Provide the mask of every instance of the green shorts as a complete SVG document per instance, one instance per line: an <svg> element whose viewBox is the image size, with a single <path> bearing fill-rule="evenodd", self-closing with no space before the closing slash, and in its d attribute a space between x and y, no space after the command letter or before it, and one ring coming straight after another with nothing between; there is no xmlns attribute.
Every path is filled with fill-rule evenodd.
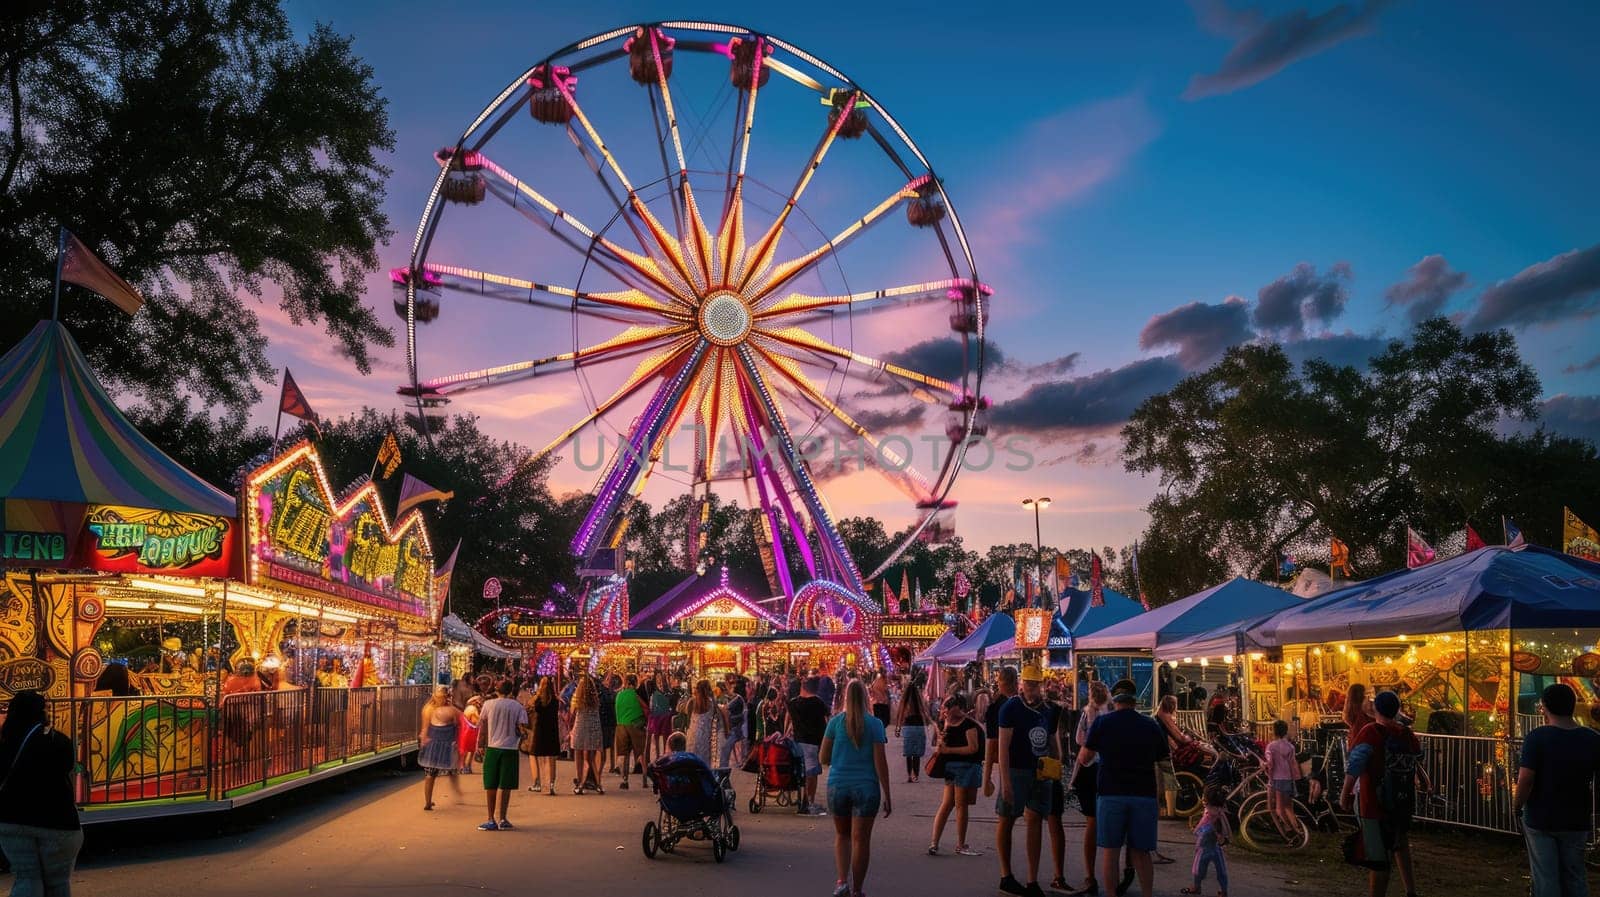
<svg viewBox="0 0 1600 897"><path fill-rule="evenodd" d="M489 747L484 749L482 769L485 790L517 790L519 786L519 771L520 767L517 749L501 749Z"/></svg>

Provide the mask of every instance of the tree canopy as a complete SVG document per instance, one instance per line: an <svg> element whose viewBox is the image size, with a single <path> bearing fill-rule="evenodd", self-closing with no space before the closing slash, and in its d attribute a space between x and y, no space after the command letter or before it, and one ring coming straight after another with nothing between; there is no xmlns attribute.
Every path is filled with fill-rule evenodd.
<svg viewBox="0 0 1600 897"><path fill-rule="evenodd" d="M1600 467L1592 444L1543 432L1517 433L1518 422L1536 422L1540 380L1521 359L1508 330L1466 334L1445 317L1421 321L1407 340L1395 340L1363 370L1312 360L1297 370L1279 345L1248 345L1231 348L1218 364L1141 403L1123 431L1126 468L1159 477L1159 491L1149 506L1152 522L1142 538L1141 575L1152 600L1174 598L1206 587L1231 574L1272 576L1279 552L1288 551L1302 562L1326 562L1330 537L1349 544L1357 575L1370 575L1403 566L1407 525L1437 542L1460 533L1469 522L1493 542L1501 514L1516 518L1531 538L1553 545L1562 501L1597 492Z"/></svg>
<svg viewBox="0 0 1600 897"><path fill-rule="evenodd" d="M321 322L338 347L363 373L370 368L370 346L392 346L394 336L361 301L364 277L378 266L376 246L391 233L381 206L387 174L378 154L393 148L393 135L370 68L352 53L350 40L321 25L302 38L292 33L278 0L61 0L19 3L0 22L0 305L0 346L13 345L50 307L58 224L68 227L147 297L145 307L130 320L115 306L64 286L60 313L108 386L156 407L153 416L169 417L185 395L207 407L241 412L259 396L256 384L272 375L256 306L269 298L295 323Z"/></svg>

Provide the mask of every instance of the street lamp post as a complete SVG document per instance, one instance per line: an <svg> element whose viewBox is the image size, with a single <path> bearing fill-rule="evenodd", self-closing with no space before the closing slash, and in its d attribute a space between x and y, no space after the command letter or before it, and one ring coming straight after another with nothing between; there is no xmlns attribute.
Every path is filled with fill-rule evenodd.
<svg viewBox="0 0 1600 897"><path fill-rule="evenodd" d="M1040 512L1051 504L1051 499L1047 497L1039 497L1037 498L1026 498L1021 502L1024 509L1033 509L1035 514L1036 544L1036 575L1039 579L1037 586L1042 590L1042 542L1040 520Z"/></svg>

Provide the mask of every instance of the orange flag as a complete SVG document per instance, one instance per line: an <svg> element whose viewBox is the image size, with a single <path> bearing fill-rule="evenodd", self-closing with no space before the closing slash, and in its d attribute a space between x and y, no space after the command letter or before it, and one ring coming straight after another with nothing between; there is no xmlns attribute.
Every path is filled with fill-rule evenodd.
<svg viewBox="0 0 1600 897"><path fill-rule="evenodd" d="M308 400L295 382L290 371L286 367L280 399L280 413L288 414L311 423L320 436L320 419L310 406Z"/></svg>
<svg viewBox="0 0 1600 897"><path fill-rule="evenodd" d="M145 301L140 293L119 276L70 231L62 227L59 245L58 274L59 279L88 289L107 299L129 315L135 314Z"/></svg>

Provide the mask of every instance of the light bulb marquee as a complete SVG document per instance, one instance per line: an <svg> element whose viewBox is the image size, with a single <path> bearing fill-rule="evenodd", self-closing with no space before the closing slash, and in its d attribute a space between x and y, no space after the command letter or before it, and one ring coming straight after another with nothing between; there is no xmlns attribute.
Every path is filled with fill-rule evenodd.
<svg viewBox="0 0 1600 897"><path fill-rule="evenodd" d="M301 441L246 477L241 515L246 527L247 582L336 597L388 611L432 620L433 553L421 512L412 510L391 526L373 481L365 480L341 499L334 494L317 451L309 441Z"/></svg>

